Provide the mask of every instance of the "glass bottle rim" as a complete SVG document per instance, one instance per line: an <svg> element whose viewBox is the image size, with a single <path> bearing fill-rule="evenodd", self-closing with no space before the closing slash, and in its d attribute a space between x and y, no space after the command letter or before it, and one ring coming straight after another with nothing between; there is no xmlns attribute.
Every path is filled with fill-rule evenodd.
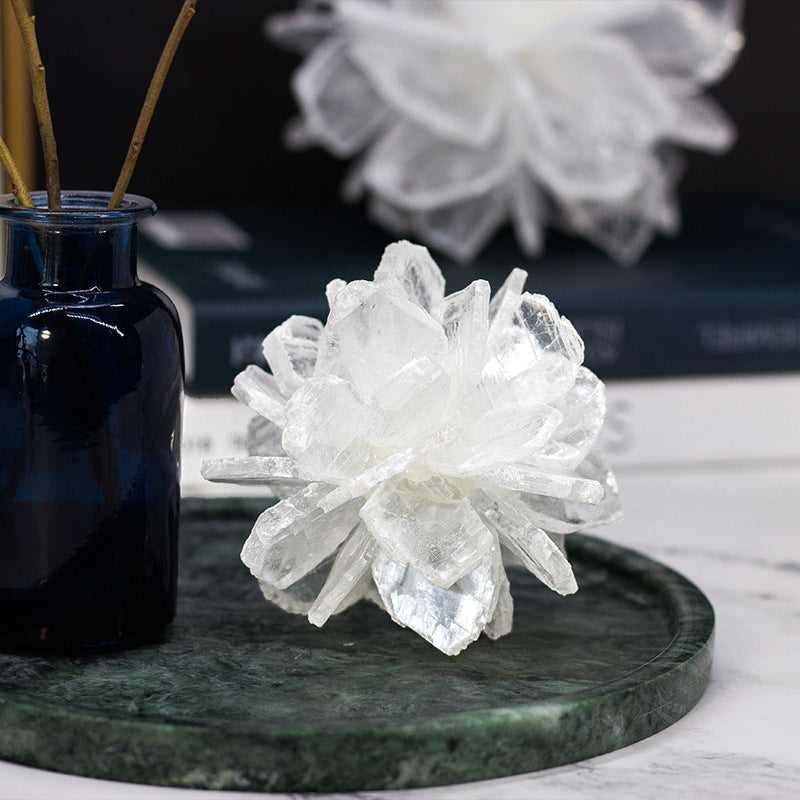
<svg viewBox="0 0 800 800"><path fill-rule="evenodd" d="M30 192L34 207L21 206L13 194L0 195L0 220L46 227L105 228L120 225L132 225L155 214L158 207L153 201L145 197L132 194L125 194L118 209L109 210L107 206L112 192L85 190L63 190L61 194L62 209L56 210L47 208L47 195L45 191Z"/></svg>

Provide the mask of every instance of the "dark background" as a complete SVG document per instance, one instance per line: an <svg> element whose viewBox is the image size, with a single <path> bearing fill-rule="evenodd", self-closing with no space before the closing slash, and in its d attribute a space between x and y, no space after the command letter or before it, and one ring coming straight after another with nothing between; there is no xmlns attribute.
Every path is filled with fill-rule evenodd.
<svg viewBox="0 0 800 800"><path fill-rule="evenodd" d="M163 206L318 200L335 202L346 165L318 149L291 153L281 147L281 130L296 111L289 87L290 75L301 59L267 41L262 31L265 18L278 11L294 8L293 0L199 0L197 14L189 27L169 75L129 191L150 196ZM46 69L64 188L112 189L121 164L153 69L180 5L180 0L37 0L35 6L41 53ZM737 124L739 135L735 148L722 157L690 152L681 190L683 200L800 200L800 105L796 98L800 76L800 3L793 0L748 0L744 19L745 47L730 74L711 90Z"/></svg>

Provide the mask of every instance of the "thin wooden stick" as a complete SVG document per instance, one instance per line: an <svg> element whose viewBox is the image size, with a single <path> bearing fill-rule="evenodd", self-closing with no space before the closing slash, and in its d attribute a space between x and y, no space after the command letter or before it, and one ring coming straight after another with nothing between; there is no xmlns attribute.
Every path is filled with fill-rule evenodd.
<svg viewBox="0 0 800 800"><path fill-rule="evenodd" d="M33 208L34 204L16 163L4 139L0 136L0 161L5 169L10 182L12 191L21 206Z"/></svg>
<svg viewBox="0 0 800 800"><path fill-rule="evenodd" d="M10 0L22 37L25 49L44 156L48 202L49 209L61 209L59 166L55 139L46 87L45 70L39 52L35 29L35 19L28 13L24 0Z"/></svg>
<svg viewBox="0 0 800 800"><path fill-rule="evenodd" d="M108 209L118 208L126 191L134 169L158 99L173 58L184 32L195 12L196 0L185 0L160 57L146 95L129 147L127 154L108 205Z"/></svg>

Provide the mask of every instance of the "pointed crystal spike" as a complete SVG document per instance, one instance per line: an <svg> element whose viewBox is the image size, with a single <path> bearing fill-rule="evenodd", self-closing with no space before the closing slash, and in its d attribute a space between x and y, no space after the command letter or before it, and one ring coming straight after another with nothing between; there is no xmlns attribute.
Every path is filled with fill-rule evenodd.
<svg viewBox="0 0 800 800"><path fill-rule="evenodd" d="M318 500L331 489L327 484L313 483L291 496L279 502L261 514L243 548L241 558L255 577L283 591L307 574L337 549L357 524L360 501L346 504L327 514L317 507Z"/></svg>
<svg viewBox="0 0 800 800"><path fill-rule="evenodd" d="M334 562L327 580L308 611L309 622L321 628L331 615L338 613L364 596L367 585L372 582L371 565L380 548L364 526L360 523L340 549Z"/></svg>
<svg viewBox="0 0 800 800"><path fill-rule="evenodd" d="M427 248L407 241L401 241L390 244L386 249L374 276L375 285L384 285L395 291L402 292L407 299L427 312L436 319L440 319L440 308L444 293L445 282L440 269L431 256Z"/></svg>
<svg viewBox="0 0 800 800"><path fill-rule="evenodd" d="M365 503L360 513L370 532L394 561L411 564L424 579L441 588L447 588L474 569L491 549L493 542L491 534L464 496L439 478L419 485L401 477L379 486Z"/></svg>
<svg viewBox="0 0 800 800"><path fill-rule="evenodd" d="M493 578L492 553L487 554L476 568L446 589L430 583L410 565L393 561L385 551L381 551L375 559L372 568L373 579L386 609L394 621L413 630L447 655L456 655L477 638L494 614L499 594Z"/></svg>

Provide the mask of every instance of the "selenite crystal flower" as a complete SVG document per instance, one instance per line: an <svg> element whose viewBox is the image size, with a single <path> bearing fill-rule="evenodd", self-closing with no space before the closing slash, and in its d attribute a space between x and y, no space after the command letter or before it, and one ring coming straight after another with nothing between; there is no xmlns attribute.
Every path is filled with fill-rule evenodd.
<svg viewBox="0 0 800 800"><path fill-rule="evenodd" d="M521 564L552 589L565 595L578 589L563 547L564 534L618 518L619 506L615 478L595 448L605 412L604 386L582 365L583 344L573 327L544 296L522 292L527 273L515 269L491 301L488 282L481 280L445 297L443 275L425 248L400 241L387 248L372 281L332 281L327 288L330 310L327 322L294 315L266 336L263 350L273 374L252 365L237 376L232 392L258 414L248 429L248 457L205 463L206 479L269 485L281 500L258 518L241 554L267 598L290 612L303 613L317 626L363 597L376 601L399 624L410 627L446 654L457 654L484 631L493 639L511 631L513 605L503 564Z"/></svg>
<svg viewBox="0 0 800 800"><path fill-rule="evenodd" d="M292 81L302 117L287 132L290 146L322 145L338 158L362 154L344 190L351 199L367 194L372 215L396 233L408 234L459 259L471 259L503 223L511 221L523 252L532 256L542 251L544 230L551 223L588 239L623 263L636 260L657 231L675 232L679 216L673 190L681 168L676 145L721 152L733 141L733 125L701 90L727 72L743 42L738 27L742 0L350 0L310 0L297 11L269 19L268 31L275 39L308 54Z"/></svg>

